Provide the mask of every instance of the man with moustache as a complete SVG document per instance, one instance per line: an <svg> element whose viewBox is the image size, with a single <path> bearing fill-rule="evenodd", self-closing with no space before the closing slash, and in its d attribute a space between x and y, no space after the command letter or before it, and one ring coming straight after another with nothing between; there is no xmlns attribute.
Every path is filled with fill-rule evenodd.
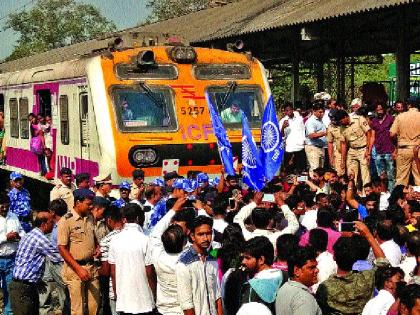
<svg viewBox="0 0 420 315"><path fill-rule="evenodd" d="M376 117L372 119L371 123L371 127L373 131L374 144L376 151L377 156L376 157L375 162L378 175L381 176L384 172L388 180L388 190L392 191L395 183L394 166L395 148L390 135L390 129L393 123L394 119L392 115L388 114L385 105L377 103L375 107Z"/></svg>
<svg viewBox="0 0 420 315"><path fill-rule="evenodd" d="M282 286L277 292L277 296L275 306L276 314L289 315L303 314L308 315L320 315L322 314L321 310L312 294L310 293L309 288L317 282L318 270L317 266L316 253L311 247L300 247L288 260L288 265L289 281Z"/></svg>

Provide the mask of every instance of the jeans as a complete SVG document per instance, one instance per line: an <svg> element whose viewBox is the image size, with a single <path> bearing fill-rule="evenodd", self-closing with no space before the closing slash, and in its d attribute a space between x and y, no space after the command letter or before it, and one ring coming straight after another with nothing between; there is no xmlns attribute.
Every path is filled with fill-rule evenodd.
<svg viewBox="0 0 420 315"><path fill-rule="evenodd" d="M6 315L13 314L11 307L8 288L13 278L13 272L15 261L15 257L14 255L12 256L4 257L0 257L0 277L2 285L3 295L3 306L4 304L3 314Z"/></svg>
<svg viewBox="0 0 420 315"><path fill-rule="evenodd" d="M375 162L377 171L378 172L378 176L382 176L380 175L385 172L387 176L388 180L388 190L391 192L395 184L394 167L394 162L391 154L377 154Z"/></svg>

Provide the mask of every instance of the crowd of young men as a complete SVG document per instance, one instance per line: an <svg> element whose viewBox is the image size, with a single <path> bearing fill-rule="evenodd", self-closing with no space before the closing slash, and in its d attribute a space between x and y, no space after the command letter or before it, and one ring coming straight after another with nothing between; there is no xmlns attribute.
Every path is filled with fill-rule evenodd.
<svg viewBox="0 0 420 315"><path fill-rule="evenodd" d="M241 183L241 177L228 175L221 171L220 177L210 178L207 173L191 172L184 178L173 171L146 183L142 169L133 170L133 184L122 181L116 194L111 178L97 180L92 187L90 174L77 174L74 179L71 169L60 169L60 179L52 190L49 209L32 213L30 206L30 194L24 187L24 180L21 174L14 172L10 175L10 192L0 194L0 269L3 293L4 314L48 314L55 309L61 314L143 314L186 315L275 314L279 315L354 314L372 315L383 314L413 315L420 313L420 193L415 185L420 185L418 153L420 142L420 115L413 102L408 102L408 112L401 111L395 118L382 104L375 104L376 117L358 112L359 100L352 102L353 113L348 114L333 102L329 100L327 111L321 102L315 102L311 110L295 111L289 104L284 107L285 116L279 123L285 138L285 159L280 173L259 192L251 190ZM58 297L58 306L54 305L52 296Z"/></svg>

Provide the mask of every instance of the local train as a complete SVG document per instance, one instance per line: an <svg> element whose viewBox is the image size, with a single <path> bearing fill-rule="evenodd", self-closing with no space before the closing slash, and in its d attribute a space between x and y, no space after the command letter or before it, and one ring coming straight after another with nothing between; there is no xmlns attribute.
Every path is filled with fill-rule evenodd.
<svg viewBox="0 0 420 315"><path fill-rule="evenodd" d="M169 45L109 49L57 63L44 65L0 74L0 99L3 103L5 115L5 137L6 163L0 167L8 171L19 171L28 177L43 181L48 181L41 175L39 157L31 149L31 135L28 114L33 113L51 117L52 123L50 133L54 177L58 177L61 167L70 167L75 174L86 172L97 178L111 178L114 183L130 178L134 168L142 168L147 178L161 177L165 172L176 170L182 176L193 170L216 174L220 173L221 163L205 95L209 95L220 114L235 102L248 117L255 139L259 142L262 113L271 92L263 65L249 54L187 46L173 43ZM241 123L224 121L236 157L240 163L241 141Z"/></svg>

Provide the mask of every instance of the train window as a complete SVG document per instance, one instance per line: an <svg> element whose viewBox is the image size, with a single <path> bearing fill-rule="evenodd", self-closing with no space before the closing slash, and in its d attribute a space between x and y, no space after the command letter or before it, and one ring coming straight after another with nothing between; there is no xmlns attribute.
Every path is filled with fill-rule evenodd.
<svg viewBox="0 0 420 315"><path fill-rule="evenodd" d="M29 112L28 105L28 98L20 98L19 101L19 107L20 127L20 137L23 139L28 139L29 137L29 123L28 116Z"/></svg>
<svg viewBox="0 0 420 315"><path fill-rule="evenodd" d="M68 96L66 95L61 95L59 99L60 122L61 141L63 145L68 145L69 143L69 119L68 100Z"/></svg>
<svg viewBox="0 0 420 315"><path fill-rule="evenodd" d="M89 130L88 109L88 94L86 93L82 93L79 98L80 114L81 135L81 145L84 146L88 146L89 142Z"/></svg>
<svg viewBox="0 0 420 315"><path fill-rule="evenodd" d="M51 98L51 94L50 90L46 89L45 90L41 90L37 91L37 93L39 100L40 106L40 110L39 114L43 115L44 117L47 116L51 116L51 109L52 105Z"/></svg>
<svg viewBox="0 0 420 315"><path fill-rule="evenodd" d="M173 65L158 65L152 66L142 69L136 65L128 64L118 64L116 67L116 72L117 76L121 79L171 79L175 80L178 76L177 68Z"/></svg>
<svg viewBox="0 0 420 315"><path fill-rule="evenodd" d="M0 111L4 113L4 102L5 104L4 94L0 93Z"/></svg>
<svg viewBox="0 0 420 315"><path fill-rule="evenodd" d="M139 132L162 131L173 131L177 130L177 124L174 109L173 95L172 90L168 87L158 86L136 87L118 86L113 88L112 92L115 110L117 117L118 125L121 131L126 132Z"/></svg>
<svg viewBox="0 0 420 315"><path fill-rule="evenodd" d="M10 120L10 131L11 137L15 138L19 138L19 123L18 106L18 102L16 98L12 98L10 99L9 100Z"/></svg>
<svg viewBox="0 0 420 315"><path fill-rule="evenodd" d="M223 123L233 128L241 128L242 116L242 112L245 113L251 126L256 127L261 124L262 103L261 92L260 88L256 86L234 86L231 88L225 85L226 86L213 86L208 88L208 93L221 116Z"/></svg>
<svg viewBox="0 0 420 315"><path fill-rule="evenodd" d="M241 64L199 64L194 67L194 76L199 80L228 80L251 79L251 74L250 69L247 65Z"/></svg>

